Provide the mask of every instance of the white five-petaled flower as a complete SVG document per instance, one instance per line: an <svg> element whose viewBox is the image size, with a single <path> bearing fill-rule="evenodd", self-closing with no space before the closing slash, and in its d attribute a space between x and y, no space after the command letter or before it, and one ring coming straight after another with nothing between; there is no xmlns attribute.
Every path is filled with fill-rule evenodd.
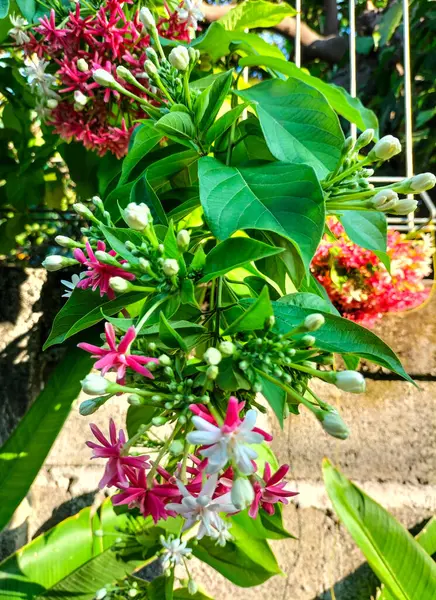
<svg viewBox="0 0 436 600"><path fill-rule="evenodd" d="M253 409L248 410L243 421L239 417L238 399L231 397L229 403L224 424L220 427L198 416L191 417L196 430L188 434L187 439L191 444L208 446L199 452L208 459L207 473L218 473L230 461L235 464L238 470L245 475L253 473L255 469L252 462L257 456L257 452L249 445L260 443L264 440L265 436L258 431L254 430L257 414Z"/></svg>
<svg viewBox="0 0 436 600"><path fill-rule="evenodd" d="M160 541L165 550L162 556L162 567L165 572L168 568L172 568L183 563L183 558L190 558L193 550L187 546L187 542L177 538L173 539L172 534L166 539L162 536L160 536Z"/></svg>
<svg viewBox="0 0 436 600"><path fill-rule="evenodd" d="M198 25L198 21L204 20L204 16L200 8L201 4L201 0L184 0L182 6L176 9L180 22L186 22L188 26L196 29Z"/></svg>
<svg viewBox="0 0 436 600"><path fill-rule="evenodd" d="M182 495L182 500L180 504L170 503L166 506L167 510L175 512L180 515L186 520L183 529L184 530L191 528L195 523L199 522L200 526L196 538L201 540L204 536L217 537L217 532L221 531L223 521L218 513L223 513L230 514L238 511L231 502L230 492L214 499L212 498L217 485L218 475L214 474L208 479L197 496L191 495L185 486L177 479L177 485Z"/></svg>
<svg viewBox="0 0 436 600"><path fill-rule="evenodd" d="M71 281L67 280L61 280L61 283L67 288L62 296L63 297L69 298L71 295L74 289L77 285L81 278L81 276L74 274L71 279Z"/></svg>
<svg viewBox="0 0 436 600"><path fill-rule="evenodd" d="M16 41L17 45L22 45L29 42L30 38L24 28L28 23L26 19L19 15L11 15L9 16L11 23L13 26L8 32L10 36Z"/></svg>
<svg viewBox="0 0 436 600"><path fill-rule="evenodd" d="M33 93L34 91L43 99L53 98L58 99L59 97L55 91L51 89L56 82L56 77L46 72L46 70L50 63L43 59L39 59L35 54L31 57L26 58L25 63L26 65L25 70L25 74L27 77Z"/></svg>
<svg viewBox="0 0 436 600"><path fill-rule="evenodd" d="M225 547L227 541L231 541L233 538L229 530L232 524L226 522L221 519L218 528L213 529L212 533L210 537L216 541L216 545L223 547Z"/></svg>

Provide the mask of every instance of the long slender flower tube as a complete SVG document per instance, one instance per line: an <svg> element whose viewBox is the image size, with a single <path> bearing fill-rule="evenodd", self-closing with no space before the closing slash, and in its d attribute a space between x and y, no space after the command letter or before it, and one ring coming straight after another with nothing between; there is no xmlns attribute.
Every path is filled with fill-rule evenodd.
<svg viewBox="0 0 436 600"><path fill-rule="evenodd" d="M101 370L102 377L109 371L114 369L117 373L117 383L124 385L125 381L126 371L128 367L147 378L153 379L154 377L150 370L142 365L150 363L158 364L158 359L129 353L132 344L136 338L136 332L134 326L130 327L117 345L116 340L114 326L110 323L105 323L105 335L108 348L100 347L84 342L78 344L79 348L91 353L93 357L100 359L94 364L94 368Z"/></svg>

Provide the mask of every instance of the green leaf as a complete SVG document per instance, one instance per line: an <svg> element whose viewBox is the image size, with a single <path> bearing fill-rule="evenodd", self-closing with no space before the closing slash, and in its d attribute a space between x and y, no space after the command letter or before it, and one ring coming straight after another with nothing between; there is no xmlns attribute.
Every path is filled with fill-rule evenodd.
<svg viewBox="0 0 436 600"><path fill-rule="evenodd" d="M125 242L129 241L140 247L143 241L143 239L140 233L126 228L125 229L100 225L100 229L104 235L109 246L113 250L120 256L132 264L138 264L139 260L137 256L133 255L125 246Z"/></svg>
<svg viewBox="0 0 436 600"><path fill-rule="evenodd" d="M380 35L379 44L381 47L388 43L398 27L403 17L403 7L402 3L397 1L391 4L391 6L383 13L380 21L377 27L378 34Z"/></svg>
<svg viewBox="0 0 436 600"><path fill-rule="evenodd" d="M338 316L340 316L338 312L332 304L327 300L315 294L308 292L298 292L300 293L290 294L284 296L286 304L291 304L294 306L298 306L305 309L312 309L313 312L317 311L326 312Z"/></svg>
<svg viewBox="0 0 436 600"><path fill-rule="evenodd" d="M286 17L296 15L296 10L287 3L277 4L263 0L247 0L231 10L224 16L220 18L219 22L227 30L237 30L244 31L245 29L266 28L272 27L278 24Z"/></svg>
<svg viewBox="0 0 436 600"><path fill-rule="evenodd" d="M271 153L266 143L260 124L259 119L254 115L249 112L248 118L239 122L235 130L235 143L232 154L231 166L238 166L236 167L247 166L248 161L256 161L275 162L275 158ZM221 148L215 148L215 156L221 155L224 160L227 148L225 147L221 152Z"/></svg>
<svg viewBox="0 0 436 600"><path fill-rule="evenodd" d="M147 562L137 553L125 558L119 553L111 550L116 538L123 535L118 531L126 526L129 518L127 514L116 515L108 498L94 515L93 507L87 507L75 515L63 521L25 546L0 564L0 598L27 600L43 598L59 599L69 597L79 600L92 600L97 590L109 583L113 583ZM141 518L141 525L145 522Z"/></svg>
<svg viewBox="0 0 436 600"><path fill-rule="evenodd" d="M268 380L260 376L260 380L262 385L262 394L266 399L276 415L280 425L281 429L283 429L284 421L284 414L286 403L286 393L284 390Z"/></svg>
<svg viewBox="0 0 436 600"><path fill-rule="evenodd" d="M0 0L0 19L7 17L9 10L9 0Z"/></svg>
<svg viewBox="0 0 436 600"><path fill-rule="evenodd" d="M26 19L30 23L32 23L36 12L36 4L35 0L16 0L18 6L22 14Z"/></svg>
<svg viewBox="0 0 436 600"><path fill-rule="evenodd" d="M413 384L413 381L404 370L398 358L391 348L373 333L361 326L349 320L320 310L316 311L322 313L325 318L325 324L316 333L316 346L322 350L333 353L357 355L391 370ZM276 319L276 326L281 333L286 333L301 324L308 315L314 312L313 308L305 308L297 306L299 293L283 297L278 301L273 303L273 308ZM249 299L240 302L244 305L248 305L253 301Z"/></svg>
<svg viewBox="0 0 436 600"><path fill-rule="evenodd" d="M209 252L206 257L206 263L204 269L204 275L200 281L202 283L209 281L234 269L242 266L248 263L268 256L272 256L282 252L282 248L277 248L256 240L245 237L232 237L220 243Z"/></svg>
<svg viewBox="0 0 436 600"><path fill-rule="evenodd" d="M256 167L242 168L226 167L214 158L204 157L199 162L200 197L206 218L213 234L219 239L229 238L236 230L255 229L272 231L286 238L295 246L307 270L324 231L325 207L322 192L315 174L311 168L303 165L292 165L284 163L272 163Z"/></svg>
<svg viewBox="0 0 436 600"><path fill-rule="evenodd" d="M232 525L232 532L242 530L247 534L247 537L258 539L289 539L294 537L284 529L283 525L281 512L278 504L276 503L274 515L270 515L261 509L256 519L251 518L248 514L248 509L241 512L231 517Z"/></svg>
<svg viewBox="0 0 436 600"><path fill-rule="evenodd" d="M43 351L53 345L61 343L73 335L96 324L104 318L103 314L110 316L118 312L128 305L140 300L145 296L141 293L135 292L130 292L121 295L117 298L113 300L108 300L107 296L101 297L98 291L83 290L79 288L75 288L72 294L55 318L49 337L43 347Z"/></svg>
<svg viewBox="0 0 436 600"><path fill-rule="evenodd" d="M286 81L277 79L269 80L237 93L245 100L253 104L257 112L268 147L277 160L293 163L306 164L312 166L319 177L322 178L335 168L339 159L344 138L337 116L322 94L312 87L294 78L290 78Z"/></svg>
<svg viewBox="0 0 436 600"><path fill-rule="evenodd" d="M168 137L184 144L189 141L188 146L192 146L191 140L195 137L195 127L190 115L184 112L170 112L163 116L155 123L155 127L162 132Z"/></svg>
<svg viewBox="0 0 436 600"><path fill-rule="evenodd" d="M242 587L250 587L261 584L271 577L281 572L274 556L266 540L246 538L241 528L230 531L235 537L234 541L228 541L225 547L217 546L212 538L204 537L193 549L193 555L211 566L233 583Z"/></svg>
<svg viewBox="0 0 436 600"><path fill-rule="evenodd" d="M132 147L130 147L127 155L122 162L122 167L121 176L118 185L122 185L128 181L131 174L140 161L154 149L161 139L162 137L161 133L156 130L152 121L147 121L140 125L134 135Z"/></svg>
<svg viewBox="0 0 436 600"><path fill-rule="evenodd" d="M146 425L151 422L151 419L155 416L156 410L153 406L141 405L143 406L129 406L126 417L126 426L129 438L135 435L141 425Z"/></svg>
<svg viewBox="0 0 436 600"><path fill-rule="evenodd" d="M205 138L206 143L210 145L219 137L225 133L240 116L248 104L243 103L230 110L226 112L218 119L214 122L207 132Z"/></svg>
<svg viewBox="0 0 436 600"><path fill-rule="evenodd" d="M326 489L336 512L356 543L361 549L375 573L397 600L433 600L436 596L436 565L421 546L413 538L403 526L381 506L345 477L326 458L323 463L323 472Z"/></svg>
<svg viewBox="0 0 436 600"><path fill-rule="evenodd" d="M240 66L263 66L268 67L284 74L302 81L321 92L335 111L349 121L356 124L358 128L363 131L368 128L373 128L378 138L378 121L376 115L370 110L364 107L357 98L352 98L344 88L331 84L311 75L294 64L283 59L279 59L268 56L250 56L240 60Z"/></svg>
<svg viewBox="0 0 436 600"><path fill-rule="evenodd" d="M346 233L352 242L364 248L374 252L388 270L390 270L390 258L387 252L387 222L385 214L377 211L344 211L339 218L344 228Z"/></svg>
<svg viewBox="0 0 436 600"><path fill-rule="evenodd" d="M223 332L224 336L235 332L257 330L264 328L266 320L274 314L268 292L268 287L265 286L258 298L251 302L250 306Z"/></svg>
<svg viewBox="0 0 436 600"><path fill-rule="evenodd" d="M187 353L188 348L184 340L180 335L171 325L165 317L162 311L160 313L159 336L161 341L170 348L175 349L180 349Z"/></svg>
<svg viewBox="0 0 436 600"><path fill-rule="evenodd" d="M198 127L199 131L207 131L212 124L230 90L233 78L233 69L223 73L213 81L214 82L198 96L195 103L195 121Z"/></svg>
<svg viewBox="0 0 436 600"><path fill-rule="evenodd" d="M80 381L90 371L92 363L88 354L76 348L70 348L66 355L53 372L44 388L20 422L10 437L0 450L0 485L2 490L7 490L7 502L0 502L0 530L7 524L17 507L25 496L49 452L69 413L72 403L78 396L81 388Z"/></svg>

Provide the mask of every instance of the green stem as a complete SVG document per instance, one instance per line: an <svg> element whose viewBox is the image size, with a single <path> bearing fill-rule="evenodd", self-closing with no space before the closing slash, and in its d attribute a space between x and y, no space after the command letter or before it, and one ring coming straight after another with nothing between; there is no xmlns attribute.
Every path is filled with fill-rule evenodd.
<svg viewBox="0 0 436 600"><path fill-rule="evenodd" d="M135 328L138 335L142 328L145 323L151 315L156 309L159 306L165 301L168 299L168 296L164 296L164 297L159 299L143 316L138 323Z"/></svg>
<svg viewBox="0 0 436 600"><path fill-rule="evenodd" d="M178 425L180 426L176 426L170 436L165 442L158 455L156 459L153 463L153 465L147 476L147 482L149 486L151 486L158 466L160 462L163 457L167 452L170 445L176 436L183 426L183 424Z"/></svg>
<svg viewBox="0 0 436 600"><path fill-rule="evenodd" d="M363 168L365 165L371 162L367 157L350 167L332 179L328 181L323 181L321 184L323 189L329 188L337 182L342 180L359 169Z"/></svg>
<svg viewBox="0 0 436 600"><path fill-rule="evenodd" d="M189 109L192 110L192 104L189 86L189 79L190 71L188 70L187 69L184 75L183 82L185 97L186 102Z"/></svg>

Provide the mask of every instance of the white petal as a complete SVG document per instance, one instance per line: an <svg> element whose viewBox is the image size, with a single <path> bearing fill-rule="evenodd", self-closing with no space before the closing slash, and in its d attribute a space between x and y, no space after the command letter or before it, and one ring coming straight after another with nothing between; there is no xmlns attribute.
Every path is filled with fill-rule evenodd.
<svg viewBox="0 0 436 600"><path fill-rule="evenodd" d="M261 443L265 440L264 439L263 435L257 432L249 431L251 432L245 433L244 432L243 438L246 444L257 444Z"/></svg>
<svg viewBox="0 0 436 600"><path fill-rule="evenodd" d="M192 417L192 421L194 424L197 430L206 431L220 431L220 429L211 423L200 417L196 415Z"/></svg>
<svg viewBox="0 0 436 600"><path fill-rule="evenodd" d="M206 496L212 497L216 487L217 483L218 476L219 475L215 474L209 477L209 478L204 485L199 495L199 497Z"/></svg>
<svg viewBox="0 0 436 600"><path fill-rule="evenodd" d="M255 425L257 417L257 412L253 409L249 409L251 410L248 410L243 421L239 427L239 430L244 433L252 430Z"/></svg>
<svg viewBox="0 0 436 600"><path fill-rule="evenodd" d="M195 431L191 432L187 435L187 439L190 444L197 445L209 445L214 444L219 441L222 435L219 429L215 432L199 431Z"/></svg>

